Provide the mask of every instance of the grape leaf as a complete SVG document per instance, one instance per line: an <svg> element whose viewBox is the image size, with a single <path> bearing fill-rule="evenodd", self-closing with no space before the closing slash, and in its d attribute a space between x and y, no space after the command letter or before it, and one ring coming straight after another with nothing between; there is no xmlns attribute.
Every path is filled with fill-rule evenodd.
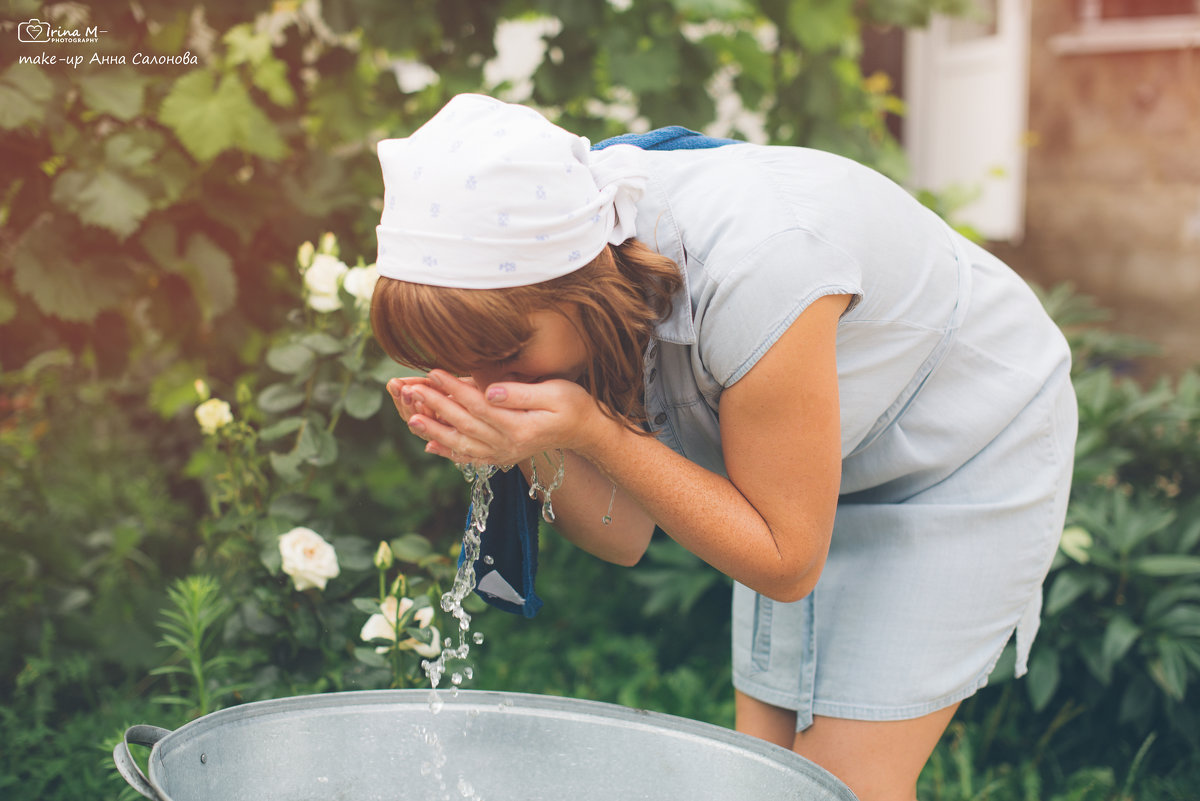
<svg viewBox="0 0 1200 801"><path fill-rule="evenodd" d="M52 192L54 202L76 214L81 221L110 230L123 239L134 232L151 207L151 200L144 190L127 176L106 166L101 166L90 172L79 169L65 170L56 178Z"/></svg>
<svg viewBox="0 0 1200 801"><path fill-rule="evenodd" d="M215 82L213 72L200 68L178 79L162 103L158 116L160 121L171 129L191 155L201 162L209 161L225 150L238 149L270 159L280 159L286 154L286 146L272 122L253 102L237 75L228 73Z"/></svg>

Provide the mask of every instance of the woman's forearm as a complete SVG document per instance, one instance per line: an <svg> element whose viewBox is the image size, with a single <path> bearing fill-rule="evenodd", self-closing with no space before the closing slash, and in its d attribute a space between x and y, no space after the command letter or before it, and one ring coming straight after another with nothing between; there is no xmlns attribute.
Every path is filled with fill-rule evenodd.
<svg viewBox="0 0 1200 801"><path fill-rule="evenodd" d="M695 464L653 438L636 435L619 425L607 426L606 433L594 439L583 456L615 481L623 494L629 495L664 532L710 565L751 588L777 600L792 601L805 596L814 586L824 562L828 538L819 519L787 521L791 528L779 525L774 529L730 480Z"/></svg>

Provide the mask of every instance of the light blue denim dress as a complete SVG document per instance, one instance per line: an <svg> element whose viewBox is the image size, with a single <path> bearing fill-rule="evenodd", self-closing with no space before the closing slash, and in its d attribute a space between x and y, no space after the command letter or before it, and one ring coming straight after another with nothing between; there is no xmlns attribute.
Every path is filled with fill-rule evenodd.
<svg viewBox="0 0 1200 801"><path fill-rule="evenodd" d="M837 348L843 456L841 491L828 560L814 592L797 603L778 603L736 584L733 605L733 684L750 696L797 712L797 729L805 729L816 715L869 720L915 718L968 697L985 684L1007 641L1016 633L1017 675L1024 673L1039 620L1042 584L1060 538L1069 488L1077 423L1067 344L1030 289L1005 264L964 239L892 181L850 160L808 149L735 144L710 150L643 153L650 182L638 209L638 239L680 264L686 280L670 317L659 325L645 355L645 391L649 418L664 443L694 462L725 476L718 423L722 390L740 380L814 299L831 293L855 296L839 324Z"/></svg>

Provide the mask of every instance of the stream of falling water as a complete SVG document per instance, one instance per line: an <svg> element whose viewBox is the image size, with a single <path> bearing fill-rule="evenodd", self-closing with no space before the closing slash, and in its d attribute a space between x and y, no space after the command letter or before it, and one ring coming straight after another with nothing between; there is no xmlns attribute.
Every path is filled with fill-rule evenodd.
<svg viewBox="0 0 1200 801"><path fill-rule="evenodd" d="M452 637L446 636L437 659L422 661L422 666L431 684L430 707L436 713L443 704L436 691L445 672L447 659L466 659L470 649L468 638L471 616L463 607L464 600L476 586L475 564L480 552L481 534L485 529L493 494L489 480L499 470L512 468L508 466L458 464L459 468L466 480L471 483L471 516L463 538L463 554L452 587L441 597L441 607L458 621L458 642L456 647ZM477 634L475 640L477 644L482 638ZM454 682L455 690L459 682Z"/></svg>
<svg viewBox="0 0 1200 801"><path fill-rule="evenodd" d="M463 607L463 602L476 586L475 563L479 557L482 533L486 528L493 493L489 479L497 472L510 470L514 465L457 464L464 477L471 485L470 499L471 513L464 536L462 558L451 588L441 597L441 608L457 620L458 640L455 646L453 637L447 636L443 642L441 651L435 660L422 660L421 665L431 683L430 708L436 713L443 704L436 690L445 673L447 659L466 659L470 651L469 639L471 616ZM556 451L557 462L555 476L549 485L541 485L534 460L530 497L535 498L540 491L543 499L542 516L548 522L554 522L551 494L562 484L565 460L562 451ZM471 678L470 668L466 667L463 671L452 673L453 693L464 678ZM470 640L479 645L483 638L479 632Z"/></svg>

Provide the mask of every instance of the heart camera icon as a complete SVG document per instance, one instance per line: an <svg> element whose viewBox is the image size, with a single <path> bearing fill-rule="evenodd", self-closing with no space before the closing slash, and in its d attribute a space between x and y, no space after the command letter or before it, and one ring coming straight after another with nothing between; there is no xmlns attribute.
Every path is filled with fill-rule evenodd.
<svg viewBox="0 0 1200 801"><path fill-rule="evenodd" d="M35 18L23 23L18 23L18 40L24 42L39 42L47 38L50 30L49 25L43 23L39 20Z"/></svg>

